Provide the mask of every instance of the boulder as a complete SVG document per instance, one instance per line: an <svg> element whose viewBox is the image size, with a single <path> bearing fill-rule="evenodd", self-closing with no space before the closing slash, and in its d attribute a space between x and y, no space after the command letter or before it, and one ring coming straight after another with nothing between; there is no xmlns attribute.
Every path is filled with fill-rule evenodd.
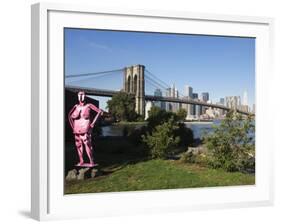
<svg viewBox="0 0 281 224"><path fill-rule="evenodd" d="M91 178L93 178L97 176L98 170L96 169L92 169L91 174Z"/></svg>
<svg viewBox="0 0 281 224"><path fill-rule="evenodd" d="M76 180L77 178L77 173L76 169L72 169L74 170L70 170L67 175L66 178L67 181Z"/></svg>
<svg viewBox="0 0 281 224"><path fill-rule="evenodd" d="M88 168L81 168L83 169L79 169L79 173L77 177L77 180L84 180L85 178L85 173L90 169Z"/></svg>

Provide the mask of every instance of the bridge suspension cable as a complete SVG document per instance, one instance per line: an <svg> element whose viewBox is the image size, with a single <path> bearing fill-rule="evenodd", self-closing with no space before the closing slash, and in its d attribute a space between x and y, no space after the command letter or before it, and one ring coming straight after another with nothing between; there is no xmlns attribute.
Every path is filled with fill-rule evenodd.
<svg viewBox="0 0 281 224"><path fill-rule="evenodd" d="M163 81L161 80L155 75L149 71L150 70L145 69L146 73L148 73L151 77L152 78L156 79L158 82L158 83L162 83L160 84L162 85L166 88L169 88L169 85Z"/></svg>
<svg viewBox="0 0 281 224"><path fill-rule="evenodd" d="M122 69L118 69L106 71L97 72L89 73L84 73L71 75L67 75L64 77L68 79L71 78L84 77L91 76L95 76L105 74L103 75L110 73L123 71L123 67Z"/></svg>
<svg viewBox="0 0 281 224"><path fill-rule="evenodd" d="M171 87L168 84L161 80L155 75L149 71L150 70L145 69L146 73L146 78L150 79L152 81L157 85L159 86L157 87L160 89L159 87L163 87L161 88L167 90L167 89ZM178 92L178 93L181 97L185 97L184 96L182 93ZM156 87L155 84L154 86Z"/></svg>
<svg viewBox="0 0 281 224"><path fill-rule="evenodd" d="M153 83L156 88L167 90L167 87L160 84L156 81L150 77L149 76L145 76L146 80L151 83Z"/></svg>

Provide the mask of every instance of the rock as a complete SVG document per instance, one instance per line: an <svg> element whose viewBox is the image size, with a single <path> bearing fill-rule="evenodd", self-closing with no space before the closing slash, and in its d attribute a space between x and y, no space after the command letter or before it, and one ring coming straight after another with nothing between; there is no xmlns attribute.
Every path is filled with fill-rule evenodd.
<svg viewBox="0 0 281 224"><path fill-rule="evenodd" d="M70 170L67 175L66 178L67 181L76 180L77 178L77 172L74 168L73 170Z"/></svg>
<svg viewBox="0 0 281 224"><path fill-rule="evenodd" d="M91 178L93 178L97 175L98 171L97 169L92 169L91 174Z"/></svg>
<svg viewBox="0 0 281 224"><path fill-rule="evenodd" d="M197 146L199 147L188 147L188 151L186 152L190 152L196 155L199 154L203 153L207 151L205 147L201 146Z"/></svg>
<svg viewBox="0 0 281 224"><path fill-rule="evenodd" d="M84 180L85 176L85 173L90 169L88 168L83 168L79 170L79 173L77 177L77 180Z"/></svg>

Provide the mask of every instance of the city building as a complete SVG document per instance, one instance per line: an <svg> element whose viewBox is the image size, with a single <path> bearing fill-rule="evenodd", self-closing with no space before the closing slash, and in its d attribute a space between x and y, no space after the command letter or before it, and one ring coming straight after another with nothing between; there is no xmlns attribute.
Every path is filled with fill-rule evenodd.
<svg viewBox="0 0 281 224"><path fill-rule="evenodd" d="M209 99L209 93L207 92L202 92L201 95L201 100L205 102L207 102Z"/></svg>
<svg viewBox="0 0 281 224"><path fill-rule="evenodd" d="M207 92L202 92L200 98L201 101L206 102L209 100L209 93ZM209 108L202 106L201 109L201 114L205 114L207 109Z"/></svg>
<svg viewBox="0 0 281 224"><path fill-rule="evenodd" d="M247 112L251 111L249 110L249 106L247 105L241 105L239 109L242 111Z"/></svg>
<svg viewBox="0 0 281 224"><path fill-rule="evenodd" d="M179 96L178 90L175 88L175 84L174 84L169 88L167 89L166 96L169 97L178 98ZM177 103L173 103L167 102L165 106L167 111L177 112L179 108L179 104Z"/></svg>
<svg viewBox="0 0 281 224"><path fill-rule="evenodd" d="M193 113L196 119L200 119L199 118L201 114L201 108L203 108L199 105L194 105L193 108ZM198 101L199 100L198 93L193 93L192 96L193 94L193 99Z"/></svg>
<svg viewBox="0 0 281 224"><path fill-rule="evenodd" d="M242 105L244 105L248 106L248 96L247 91L244 91L243 96L243 100Z"/></svg>
<svg viewBox="0 0 281 224"><path fill-rule="evenodd" d="M245 112L250 112L250 109L248 105L248 95L246 89L243 94L243 101L241 106L240 107L241 110Z"/></svg>
<svg viewBox="0 0 281 224"><path fill-rule="evenodd" d="M225 105L225 99L224 98L220 98L219 104L221 105Z"/></svg>
<svg viewBox="0 0 281 224"><path fill-rule="evenodd" d="M186 119L194 119L194 114L195 116L194 110L195 106L190 104L186 104L184 109L186 109L187 113L187 115ZM189 99L187 100L193 99L193 88L191 86L187 85L185 85L184 90L185 90L184 95L185 95L184 98Z"/></svg>
<svg viewBox="0 0 281 224"><path fill-rule="evenodd" d="M241 108L241 100L240 96L229 96L225 97L225 106L233 109L236 110Z"/></svg>
<svg viewBox="0 0 281 224"><path fill-rule="evenodd" d="M193 96L193 88L191 86L185 85L185 90L184 95L192 98Z"/></svg>
<svg viewBox="0 0 281 224"><path fill-rule="evenodd" d="M192 96L193 99L198 99L198 93L193 93Z"/></svg>
<svg viewBox="0 0 281 224"><path fill-rule="evenodd" d="M160 108L161 109L165 110L166 106L165 107L165 102L159 101L155 102L154 101L154 106L156 106ZM162 93L161 89L156 89L154 92L154 96L158 96L162 97Z"/></svg>
<svg viewBox="0 0 281 224"><path fill-rule="evenodd" d="M150 101L147 101L145 107L145 119L146 121L149 117L149 112L154 104Z"/></svg>
<svg viewBox="0 0 281 224"><path fill-rule="evenodd" d="M218 109L217 112L218 110L218 116L219 118L226 114L226 111L222 109ZM218 105L225 106L225 99L224 98L220 98L219 102L215 103Z"/></svg>

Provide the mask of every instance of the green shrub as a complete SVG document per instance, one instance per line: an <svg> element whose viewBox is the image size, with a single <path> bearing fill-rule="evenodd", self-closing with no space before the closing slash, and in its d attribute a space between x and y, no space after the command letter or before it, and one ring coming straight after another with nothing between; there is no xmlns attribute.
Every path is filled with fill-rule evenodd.
<svg viewBox="0 0 281 224"><path fill-rule="evenodd" d="M194 141L193 132L191 129L186 127L184 123L179 123L178 122L177 127L174 132L175 136L178 136L180 140L179 142L179 146L184 146L184 147L192 145Z"/></svg>
<svg viewBox="0 0 281 224"><path fill-rule="evenodd" d="M249 116L245 119L243 119L242 115L237 113L233 111L227 112L226 118L222 121L220 125L215 127L213 133L209 134L204 137L204 142L209 151L211 155L209 159L209 163L212 167L217 168L222 168L228 171L242 171L255 168L254 156L255 148L255 140L253 135L255 128L253 118Z"/></svg>
<svg viewBox="0 0 281 224"><path fill-rule="evenodd" d="M149 154L150 154L152 158L165 158L173 153L175 147L179 142L180 141L179 137L174 135L174 131L177 127L173 119L170 119L170 120L159 125L155 127L155 128L150 135L150 133L147 133L146 137L145 135L142 136L144 143L146 143L149 149Z"/></svg>

